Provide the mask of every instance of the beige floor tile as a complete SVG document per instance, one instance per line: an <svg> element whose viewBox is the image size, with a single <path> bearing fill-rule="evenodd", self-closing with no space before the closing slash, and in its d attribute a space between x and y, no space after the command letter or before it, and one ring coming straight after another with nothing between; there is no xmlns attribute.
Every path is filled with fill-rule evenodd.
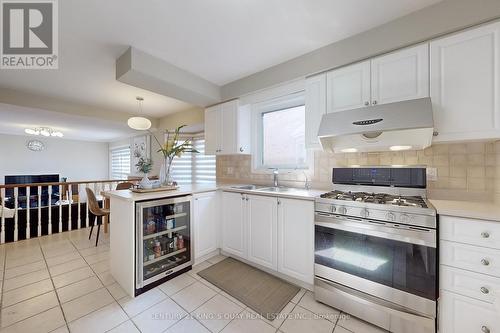
<svg viewBox="0 0 500 333"><path fill-rule="evenodd" d="M64 325L65 328L65 323L61 308L57 306L44 312L38 314L16 323L6 328L2 329L1 333L39 333L54 332L54 330Z"/></svg>
<svg viewBox="0 0 500 333"><path fill-rule="evenodd" d="M256 332L263 333L271 333L276 331L276 328L257 318L249 312L243 311L240 315L228 324L222 331L224 333L252 333ZM310 332L306 330L305 332Z"/></svg>
<svg viewBox="0 0 500 333"><path fill-rule="evenodd" d="M240 313L244 310L242 308L225 297L221 295L216 295L195 310L192 314L195 319L199 321L212 332L219 332L232 320Z"/></svg>
<svg viewBox="0 0 500 333"><path fill-rule="evenodd" d="M41 260L43 260L43 256L41 252L37 252L39 253L32 254L18 258L15 258L11 259L7 258L5 264L5 268L7 269L28 264L37 262Z"/></svg>
<svg viewBox="0 0 500 333"><path fill-rule="evenodd" d="M69 253L75 252L75 248L70 244L62 246L53 248L52 248L45 250L43 250L45 258L52 258L58 256L65 255Z"/></svg>
<svg viewBox="0 0 500 333"><path fill-rule="evenodd" d="M118 283L114 283L106 287L111 294L115 300L119 300L128 295L126 293L123 289Z"/></svg>
<svg viewBox="0 0 500 333"><path fill-rule="evenodd" d="M168 295L170 296L174 294L197 281L197 280L188 274L184 273L184 274L178 276L160 285L159 288Z"/></svg>
<svg viewBox="0 0 500 333"><path fill-rule="evenodd" d="M66 285L83 280L94 275L94 272L88 267L84 267L70 272L59 275L52 278L55 286L56 288L60 288Z"/></svg>
<svg viewBox="0 0 500 333"><path fill-rule="evenodd" d="M177 293L171 296L174 301L183 307L186 311L191 312L207 301L211 298L216 295L216 292L211 289L200 282L195 282L195 283L183 289Z"/></svg>
<svg viewBox="0 0 500 333"><path fill-rule="evenodd" d="M312 292L307 291L298 304L302 307L318 315L323 318L331 321L336 324L340 314L340 311L324 304L316 301Z"/></svg>
<svg viewBox="0 0 500 333"><path fill-rule="evenodd" d="M331 333L335 325L330 321L320 318L311 312L297 305L291 313L290 312L290 317L286 319L282 326L280 327L280 331L283 331L285 333L300 333L304 332L317 333Z"/></svg>
<svg viewBox="0 0 500 333"><path fill-rule="evenodd" d="M119 303L130 317L132 317L142 312L148 308L158 303L167 298L167 296L162 292L159 289L155 288L144 293L134 298L127 296L119 301Z"/></svg>
<svg viewBox="0 0 500 333"><path fill-rule="evenodd" d="M245 310L255 315L256 317L265 322L276 328L279 328L293 310L295 308L295 304L290 302L289 302L281 311L275 318L274 320L269 320L256 312L252 309L248 307Z"/></svg>
<svg viewBox="0 0 500 333"><path fill-rule="evenodd" d="M85 257L86 256L94 255L103 252L109 252L110 248L109 245L105 244L107 245L100 245L96 247L95 246L90 248L79 250L80 254Z"/></svg>
<svg viewBox="0 0 500 333"><path fill-rule="evenodd" d="M81 258L80 254L76 251L54 257L46 259L47 265L50 267L58 265L77 259Z"/></svg>
<svg viewBox="0 0 500 333"><path fill-rule="evenodd" d="M109 331L107 332L110 333L140 333L140 332L131 320L129 320L125 322L116 327Z"/></svg>
<svg viewBox="0 0 500 333"><path fill-rule="evenodd" d="M36 262L20 266L15 267L10 269L6 269L5 272L4 279L8 279L33 272L41 270L47 267L45 261L41 260Z"/></svg>
<svg viewBox="0 0 500 333"><path fill-rule="evenodd" d="M199 279L201 278L197 273L211 266L213 264L208 261L205 261L195 266L193 266L192 270L191 270L186 273L197 279Z"/></svg>
<svg viewBox="0 0 500 333"><path fill-rule="evenodd" d="M59 305L55 292L50 292L45 294L37 296L17 304L1 309L1 317L2 327L9 326L19 321L23 320L27 318L45 311Z"/></svg>
<svg viewBox="0 0 500 333"><path fill-rule="evenodd" d="M100 281L96 276L92 276L92 277L70 284L56 290L59 297L60 303L65 303L72 300L85 295L103 287L103 285Z"/></svg>
<svg viewBox="0 0 500 333"><path fill-rule="evenodd" d="M5 292L11 290L25 286L29 284L37 282L46 279L51 278L47 269L42 270L38 271L19 276L4 281L3 291Z"/></svg>
<svg viewBox="0 0 500 333"><path fill-rule="evenodd" d="M247 306L247 305L241 302L237 299L227 293L223 291L221 291L220 294L227 298L238 305L243 308L246 308Z"/></svg>
<svg viewBox="0 0 500 333"><path fill-rule="evenodd" d="M88 264L94 264L100 262L105 261L109 262L109 252L101 252L99 253L87 256L84 257Z"/></svg>
<svg viewBox="0 0 500 333"><path fill-rule="evenodd" d="M222 290L213 284L203 278L202 278L198 280L200 282L207 286L213 290L218 293L220 293Z"/></svg>
<svg viewBox="0 0 500 333"><path fill-rule="evenodd" d="M49 267L49 271L52 277L59 275L76 270L80 268L86 267L88 266L84 259L83 258L79 258L74 260L61 264L55 266Z"/></svg>
<svg viewBox="0 0 500 333"><path fill-rule="evenodd" d="M3 293L2 298L2 308L21 302L36 296L41 295L53 290L53 285L51 279L47 279L29 285L6 292Z"/></svg>
<svg viewBox="0 0 500 333"><path fill-rule="evenodd" d="M128 320L128 316L126 314L116 302L114 302L102 308L76 320L68 324L72 333L86 333L90 332L95 333L105 332Z"/></svg>
<svg viewBox="0 0 500 333"><path fill-rule="evenodd" d="M55 330L50 332L51 333L69 333L69 330L67 326L65 325Z"/></svg>
<svg viewBox="0 0 500 333"><path fill-rule="evenodd" d="M67 321L70 322L77 319L82 317L111 303L115 302L111 295L104 287L93 292L63 304L62 305L63 310Z"/></svg>
<svg viewBox="0 0 500 333"><path fill-rule="evenodd" d="M206 260L213 264L217 263L227 258L226 256L220 254L218 255L217 255Z"/></svg>
<svg viewBox="0 0 500 333"><path fill-rule="evenodd" d="M294 297L291 301L293 303L297 304L299 302L306 292L306 289L302 288L299 291Z"/></svg>
<svg viewBox="0 0 500 333"><path fill-rule="evenodd" d="M387 331L363 321L355 317L348 315L342 315L339 319L337 325L342 327L350 331L357 333L383 333Z"/></svg>
<svg viewBox="0 0 500 333"><path fill-rule="evenodd" d="M192 318L188 317L186 317L169 328L165 333L209 333L211 332L196 320Z"/></svg>
<svg viewBox="0 0 500 333"><path fill-rule="evenodd" d="M173 325L188 314L177 304L170 299L167 298L159 303L147 309L143 312L132 318L135 324L142 333L151 333L162 332Z"/></svg>
<svg viewBox="0 0 500 333"><path fill-rule="evenodd" d="M109 261L100 261L102 262L95 263L90 265L90 266L94 271L96 273L101 273L110 270Z"/></svg>
<svg viewBox="0 0 500 333"><path fill-rule="evenodd" d="M336 326L333 333L354 333L350 331L349 331L346 329L340 326Z"/></svg>
<svg viewBox="0 0 500 333"><path fill-rule="evenodd" d="M108 286L112 284L116 283L110 271L109 270L107 271L97 273L97 275L98 277L105 286Z"/></svg>

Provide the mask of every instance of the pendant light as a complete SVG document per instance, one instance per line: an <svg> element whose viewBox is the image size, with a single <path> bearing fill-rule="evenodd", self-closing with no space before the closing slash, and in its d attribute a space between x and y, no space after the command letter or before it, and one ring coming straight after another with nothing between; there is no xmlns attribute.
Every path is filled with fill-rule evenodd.
<svg viewBox="0 0 500 333"><path fill-rule="evenodd" d="M128 119L127 123L130 128L137 130L147 130L152 127L151 126L151 122L150 120L146 118L141 116L136 116L138 117L132 117ZM138 100L139 108L139 113L142 114L142 103L145 99L141 97L136 97L137 102Z"/></svg>

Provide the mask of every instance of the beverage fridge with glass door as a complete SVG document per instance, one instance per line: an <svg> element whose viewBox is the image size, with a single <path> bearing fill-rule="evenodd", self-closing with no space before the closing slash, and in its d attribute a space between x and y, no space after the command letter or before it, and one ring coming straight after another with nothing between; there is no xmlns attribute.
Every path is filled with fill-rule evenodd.
<svg viewBox="0 0 500 333"><path fill-rule="evenodd" d="M137 295L181 273L191 269L192 263L192 232L190 223L191 215L191 195L157 200L136 202L136 271L135 282Z"/></svg>

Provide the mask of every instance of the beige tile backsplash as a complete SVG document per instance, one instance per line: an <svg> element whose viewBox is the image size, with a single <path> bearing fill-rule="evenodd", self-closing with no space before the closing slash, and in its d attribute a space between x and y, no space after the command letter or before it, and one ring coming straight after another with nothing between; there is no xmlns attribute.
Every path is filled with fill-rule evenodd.
<svg viewBox="0 0 500 333"><path fill-rule="evenodd" d="M342 154L333 154L320 151L314 152L314 170L309 170L305 173L315 189L331 189L331 173L333 167L364 166L395 165L419 165L436 168L438 176L436 181L428 181L429 197L434 198L472 200L500 200L500 141L494 142L439 144L421 151L366 153ZM247 155L217 156L217 180L221 182L256 183L270 184L272 180L272 174L263 172L252 172L251 156ZM304 185L305 176L303 172L288 172L282 171L279 177L282 184L299 187Z"/></svg>

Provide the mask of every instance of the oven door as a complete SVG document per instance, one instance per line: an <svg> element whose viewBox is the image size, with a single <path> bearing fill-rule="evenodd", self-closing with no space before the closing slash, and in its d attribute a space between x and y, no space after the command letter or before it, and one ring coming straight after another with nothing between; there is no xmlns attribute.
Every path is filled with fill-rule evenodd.
<svg viewBox="0 0 500 333"><path fill-rule="evenodd" d="M348 287L399 305L424 316L435 317L436 313L437 283L436 230L347 217L317 212L315 220L315 275L319 277Z"/></svg>

